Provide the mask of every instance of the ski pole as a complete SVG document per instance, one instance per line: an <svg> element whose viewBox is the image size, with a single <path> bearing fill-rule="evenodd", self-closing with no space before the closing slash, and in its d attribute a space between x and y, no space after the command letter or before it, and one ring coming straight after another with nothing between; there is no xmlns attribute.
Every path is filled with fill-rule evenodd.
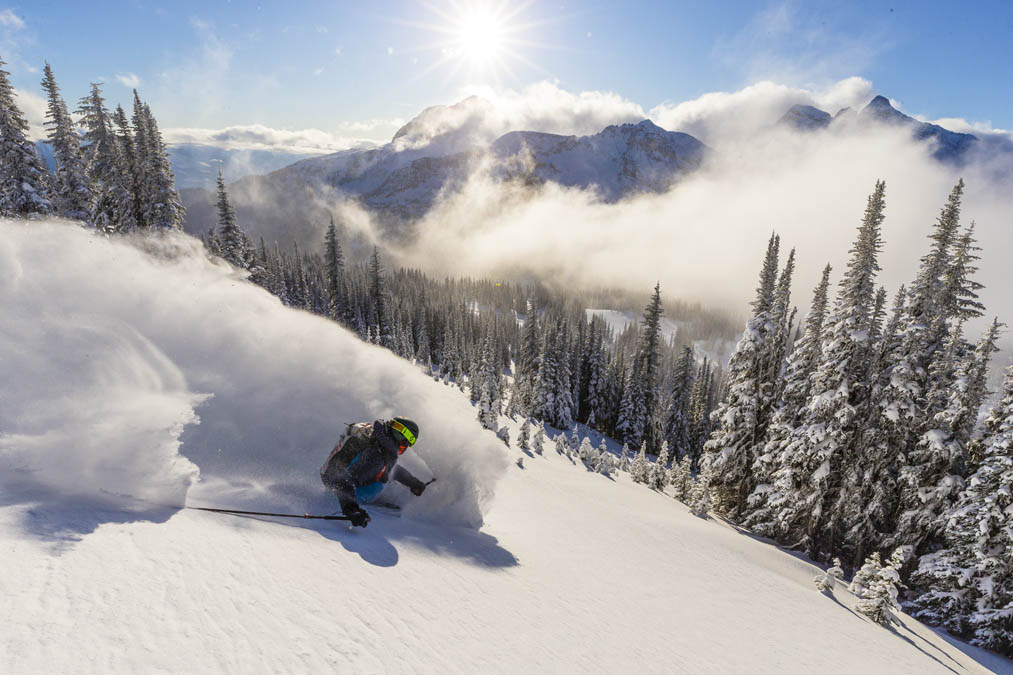
<svg viewBox="0 0 1013 675"><path fill-rule="evenodd" d="M349 520L348 516L299 514L292 514L252 511L187 506L188 509L198 510L235 515L252 515L293 518L332 520Z"/></svg>

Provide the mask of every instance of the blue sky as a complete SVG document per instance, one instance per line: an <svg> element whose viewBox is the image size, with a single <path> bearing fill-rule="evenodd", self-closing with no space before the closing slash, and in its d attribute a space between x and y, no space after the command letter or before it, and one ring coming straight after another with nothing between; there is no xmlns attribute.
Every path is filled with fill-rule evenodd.
<svg viewBox="0 0 1013 675"><path fill-rule="evenodd" d="M255 2L103 2L99 13L92 3L37 0L0 6L0 50L17 88L39 94L42 62L49 60L68 100L81 96L91 81L102 80L110 102L129 102L129 86L136 84L164 127L218 127L257 123L280 129L318 128L331 133L383 136L391 128L370 121L408 119L427 105L455 102L469 85L483 84L519 90L532 83L549 80L568 92L611 91L648 109L660 103L685 101L713 91L734 91L762 79L813 89L855 74L870 80L876 90L904 103L905 110L932 118L957 117L1013 129L1013 83L1008 52L1013 31L1013 3L995 1L964 4L933 2L571 2L487 3L493 18L492 39L507 42L497 67L477 66L487 55L456 27L474 4L463 0L422 3L406 0L371 3L337 1Z"/></svg>

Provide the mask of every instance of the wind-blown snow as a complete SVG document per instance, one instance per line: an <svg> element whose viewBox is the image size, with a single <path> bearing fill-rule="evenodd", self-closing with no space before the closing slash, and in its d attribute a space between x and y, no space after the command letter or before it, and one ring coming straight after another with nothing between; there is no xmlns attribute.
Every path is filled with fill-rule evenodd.
<svg viewBox="0 0 1013 675"><path fill-rule="evenodd" d="M97 497L116 493L168 505L181 505L189 490L190 501L208 505L307 510L337 506L319 481L318 469L348 422L402 415L416 419L421 428L419 444L401 460L419 479L439 478L422 499L411 501L408 513L477 527L483 511L506 464L501 443L479 426L467 401L385 350L368 345L325 319L285 307L267 292L243 280L232 268L208 260L197 241L181 235L132 242L104 237L71 224L0 222L0 294L3 310L0 341L0 485L9 491L45 486ZM397 500L404 488L392 484L388 489Z"/></svg>

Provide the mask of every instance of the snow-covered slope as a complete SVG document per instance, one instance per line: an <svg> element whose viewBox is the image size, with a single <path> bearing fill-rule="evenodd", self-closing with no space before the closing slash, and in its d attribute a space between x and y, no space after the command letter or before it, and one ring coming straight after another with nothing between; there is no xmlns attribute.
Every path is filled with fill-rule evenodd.
<svg viewBox="0 0 1013 675"><path fill-rule="evenodd" d="M814 590L815 567L717 521L696 518L672 498L631 483L624 474L604 478L553 452L505 465L505 457L520 457L478 427L466 397L417 373L408 363L360 342L324 320L282 307L273 298L192 252L176 237L142 250L65 225L0 223L0 547L0 673L394 672L925 673L1013 672L1009 662L948 640L904 616L896 629L883 629L853 612L854 599L839 587L831 598ZM395 411L410 415L423 425L419 445L405 456L413 471L440 478L420 499L392 489L409 506L400 518L376 511L365 531L341 523L232 517L170 506L174 497L196 504L328 512L336 507L316 479L317 468L340 423ZM110 492L161 502L162 507Z"/></svg>

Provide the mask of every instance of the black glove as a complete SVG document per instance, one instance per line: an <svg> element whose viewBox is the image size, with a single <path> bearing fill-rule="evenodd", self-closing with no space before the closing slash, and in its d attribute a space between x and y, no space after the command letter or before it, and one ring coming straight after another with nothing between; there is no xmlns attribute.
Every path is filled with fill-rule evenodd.
<svg viewBox="0 0 1013 675"><path fill-rule="evenodd" d="M370 517L368 513L360 507L353 507L344 513L352 525L358 527L366 527L370 521Z"/></svg>
<svg viewBox="0 0 1013 675"><path fill-rule="evenodd" d="M424 483L418 482L408 489L416 496L421 496L427 487Z"/></svg>

